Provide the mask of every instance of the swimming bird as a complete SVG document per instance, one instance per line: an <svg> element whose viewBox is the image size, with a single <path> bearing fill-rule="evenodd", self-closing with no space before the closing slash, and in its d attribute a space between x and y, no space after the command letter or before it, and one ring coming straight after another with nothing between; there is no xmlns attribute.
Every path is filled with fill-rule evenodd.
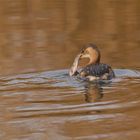
<svg viewBox="0 0 140 140"><path fill-rule="evenodd" d="M86 45L77 56L75 59L75 60L72 67L69 72L70 76L74 75L78 75L82 77L86 77L89 81L100 80L109 80L115 77L115 75L111 67L107 64L100 63L101 55L99 50L97 46L94 44L89 43L89 44ZM80 72L78 72L78 68L79 60L83 59L84 58L89 58L89 61L87 65L82 68L81 68Z"/></svg>

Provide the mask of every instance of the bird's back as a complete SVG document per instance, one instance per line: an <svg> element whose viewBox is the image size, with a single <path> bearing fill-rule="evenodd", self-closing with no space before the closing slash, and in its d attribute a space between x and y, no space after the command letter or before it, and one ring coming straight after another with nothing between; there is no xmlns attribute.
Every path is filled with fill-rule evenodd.
<svg viewBox="0 0 140 140"><path fill-rule="evenodd" d="M111 78L115 77L114 73L112 69L109 65L100 63L98 64L93 64L89 65L82 69L80 73L86 77L87 76L93 76L98 77L104 79L103 77L107 76L106 77L105 79L113 79Z"/></svg>

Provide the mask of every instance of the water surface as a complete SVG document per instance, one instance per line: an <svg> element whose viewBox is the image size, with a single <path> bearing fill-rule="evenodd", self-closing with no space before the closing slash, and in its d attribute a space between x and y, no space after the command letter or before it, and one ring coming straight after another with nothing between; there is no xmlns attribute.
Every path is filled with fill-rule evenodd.
<svg viewBox="0 0 140 140"><path fill-rule="evenodd" d="M11 0L3 0L0 6L0 139L5 140L119 140L139 140L140 138L140 80L140 65L139 61L140 55L140 15L140 1L136 0L56 0ZM75 77L68 77L68 71L76 55L85 43L93 42L99 46L102 55L101 62L111 65L115 72L116 78L112 80L98 83L90 83L80 80Z"/></svg>
<svg viewBox="0 0 140 140"><path fill-rule="evenodd" d="M75 77L68 77L68 70L61 70L45 72L31 73L22 74L10 76L2 77L0 79L0 96L1 104L0 106L1 110L0 121L1 139L24 139L39 139L43 140L48 139L75 139L120 139L120 137L124 139L130 139L133 137L139 138L139 113L140 99L139 94L140 72L127 70L123 70L115 69L116 78L109 82L97 83L91 83L79 80ZM131 76L127 77L126 75L130 73Z"/></svg>

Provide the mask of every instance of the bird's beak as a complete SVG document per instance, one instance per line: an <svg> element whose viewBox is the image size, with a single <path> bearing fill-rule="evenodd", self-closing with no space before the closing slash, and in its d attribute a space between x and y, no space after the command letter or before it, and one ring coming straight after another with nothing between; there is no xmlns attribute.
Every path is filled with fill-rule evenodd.
<svg viewBox="0 0 140 140"><path fill-rule="evenodd" d="M80 55L80 59L83 57L83 53L78 54Z"/></svg>
<svg viewBox="0 0 140 140"><path fill-rule="evenodd" d="M89 58L89 55L84 53L80 53L80 59L85 58Z"/></svg>

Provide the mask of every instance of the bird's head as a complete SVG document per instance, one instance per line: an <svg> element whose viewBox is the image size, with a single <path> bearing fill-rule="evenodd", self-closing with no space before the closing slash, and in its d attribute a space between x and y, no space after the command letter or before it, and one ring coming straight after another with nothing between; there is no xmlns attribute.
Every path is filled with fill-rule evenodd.
<svg viewBox="0 0 140 140"><path fill-rule="evenodd" d="M80 60L84 58L89 58L89 63L87 64L95 64L100 62L100 52L96 45L89 43L91 44L88 44L85 46L84 47L81 51L80 54Z"/></svg>

